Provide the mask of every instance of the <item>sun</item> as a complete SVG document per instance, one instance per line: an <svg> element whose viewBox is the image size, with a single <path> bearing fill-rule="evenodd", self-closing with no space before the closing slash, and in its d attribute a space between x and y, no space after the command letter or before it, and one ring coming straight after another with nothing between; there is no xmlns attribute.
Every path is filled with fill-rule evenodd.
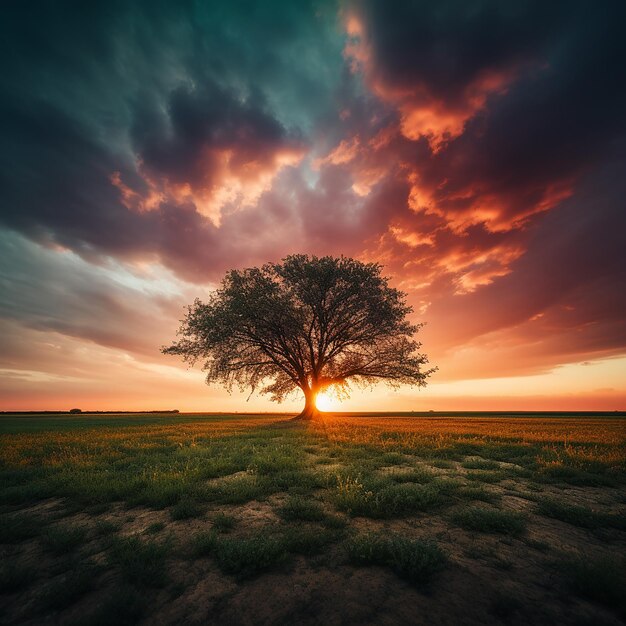
<svg viewBox="0 0 626 626"><path fill-rule="evenodd" d="M316 398L316 406L318 410L323 412L325 411L329 411L333 410L335 403L334 399L325 393L319 393Z"/></svg>

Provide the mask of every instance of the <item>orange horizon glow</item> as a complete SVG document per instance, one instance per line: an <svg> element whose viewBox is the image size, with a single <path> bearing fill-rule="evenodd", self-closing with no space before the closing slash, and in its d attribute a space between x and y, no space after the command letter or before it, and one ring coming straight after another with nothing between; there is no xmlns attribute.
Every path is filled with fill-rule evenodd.
<svg viewBox="0 0 626 626"><path fill-rule="evenodd" d="M83 393L60 389L56 391L44 387L37 393L19 394L3 394L0 411L66 411L72 408L79 408L84 411L124 411L177 410L183 412L238 413L300 413L304 404L304 398L296 397L279 404L273 403L263 396L256 396L249 400L246 392L229 395L221 388L202 386L202 381L196 378L177 389L166 384L160 393L148 389L149 382L137 383L137 389L129 391L128 387L113 394L106 390ZM429 393L408 390L390 391L385 388L377 388L372 391L356 391L350 398L340 401L323 395L316 403L318 410L326 412L367 412L386 411L395 412L458 411L495 411L499 412L518 411L626 411L626 393L622 390L610 389L587 392L526 395L515 393L507 394L502 389L490 395L479 393L463 395L445 393L433 387Z"/></svg>

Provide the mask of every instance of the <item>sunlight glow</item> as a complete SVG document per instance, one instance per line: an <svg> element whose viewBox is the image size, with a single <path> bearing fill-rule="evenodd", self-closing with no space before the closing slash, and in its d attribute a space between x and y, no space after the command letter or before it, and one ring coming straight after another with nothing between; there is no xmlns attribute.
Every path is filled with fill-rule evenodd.
<svg viewBox="0 0 626 626"><path fill-rule="evenodd" d="M316 406L319 411L330 411L335 409L337 400L324 393L320 393L316 398Z"/></svg>

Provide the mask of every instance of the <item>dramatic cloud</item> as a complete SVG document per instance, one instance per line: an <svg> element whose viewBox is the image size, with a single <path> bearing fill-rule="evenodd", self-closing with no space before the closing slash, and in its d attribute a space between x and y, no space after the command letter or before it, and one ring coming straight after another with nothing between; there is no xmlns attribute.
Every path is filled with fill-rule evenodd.
<svg viewBox="0 0 626 626"><path fill-rule="evenodd" d="M71 359L84 365L81 344L146 381L160 367L181 372L157 352L172 335L184 304L207 291L228 268L262 263L291 253L344 254L383 263L415 307L415 319L429 322L423 332L424 348L440 368L436 382L547 373L565 364L619 357L626 353L625 254L626 84L622 78L626 44L622 31L626 10L620 3L408 1L361 0L298 2L116 2L15 4L3 14L0 86L0 236L3 301L0 312L7 377L22 381L25 399L38 376L65 377L64 389L88 380L101 389L112 380L89 368L72 371ZM45 344L68 345L62 359Z"/></svg>
<svg viewBox="0 0 626 626"><path fill-rule="evenodd" d="M130 188L121 181L119 173L115 173L112 180L120 190L123 202L127 208L143 211L156 209L167 200L183 206L188 204L219 227L221 220L221 211L226 205L255 206L263 192L269 190L274 176L282 166L297 164L304 152L299 139L289 137L284 127L264 111L264 104L250 99L242 101L212 85L204 85L201 90L178 89L170 95L165 119L159 121L157 115L142 111L136 117L132 130L132 140L139 168L148 187L144 194Z"/></svg>

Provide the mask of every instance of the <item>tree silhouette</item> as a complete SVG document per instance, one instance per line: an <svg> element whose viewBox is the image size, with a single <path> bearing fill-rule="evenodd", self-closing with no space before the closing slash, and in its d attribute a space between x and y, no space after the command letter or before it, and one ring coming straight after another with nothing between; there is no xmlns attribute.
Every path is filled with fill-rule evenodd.
<svg viewBox="0 0 626 626"><path fill-rule="evenodd" d="M417 352L421 345L413 339L421 324L413 325L406 319L413 309L405 303L405 294L388 285L388 278L381 276L382 266L346 258L293 255L283 259L282 263L268 263L259 268L229 271L206 303L197 300L190 306L178 332L180 339L162 350L167 354L179 355L192 365L202 359L207 383L220 382L230 391L233 387L258 389L280 403L289 393L300 389L304 393L305 405L299 418L310 419L318 415L315 400L321 390L333 387L341 394L348 395L350 381L362 386L370 386L381 380L394 387L403 384L423 386L434 369L422 370L428 357Z"/></svg>

